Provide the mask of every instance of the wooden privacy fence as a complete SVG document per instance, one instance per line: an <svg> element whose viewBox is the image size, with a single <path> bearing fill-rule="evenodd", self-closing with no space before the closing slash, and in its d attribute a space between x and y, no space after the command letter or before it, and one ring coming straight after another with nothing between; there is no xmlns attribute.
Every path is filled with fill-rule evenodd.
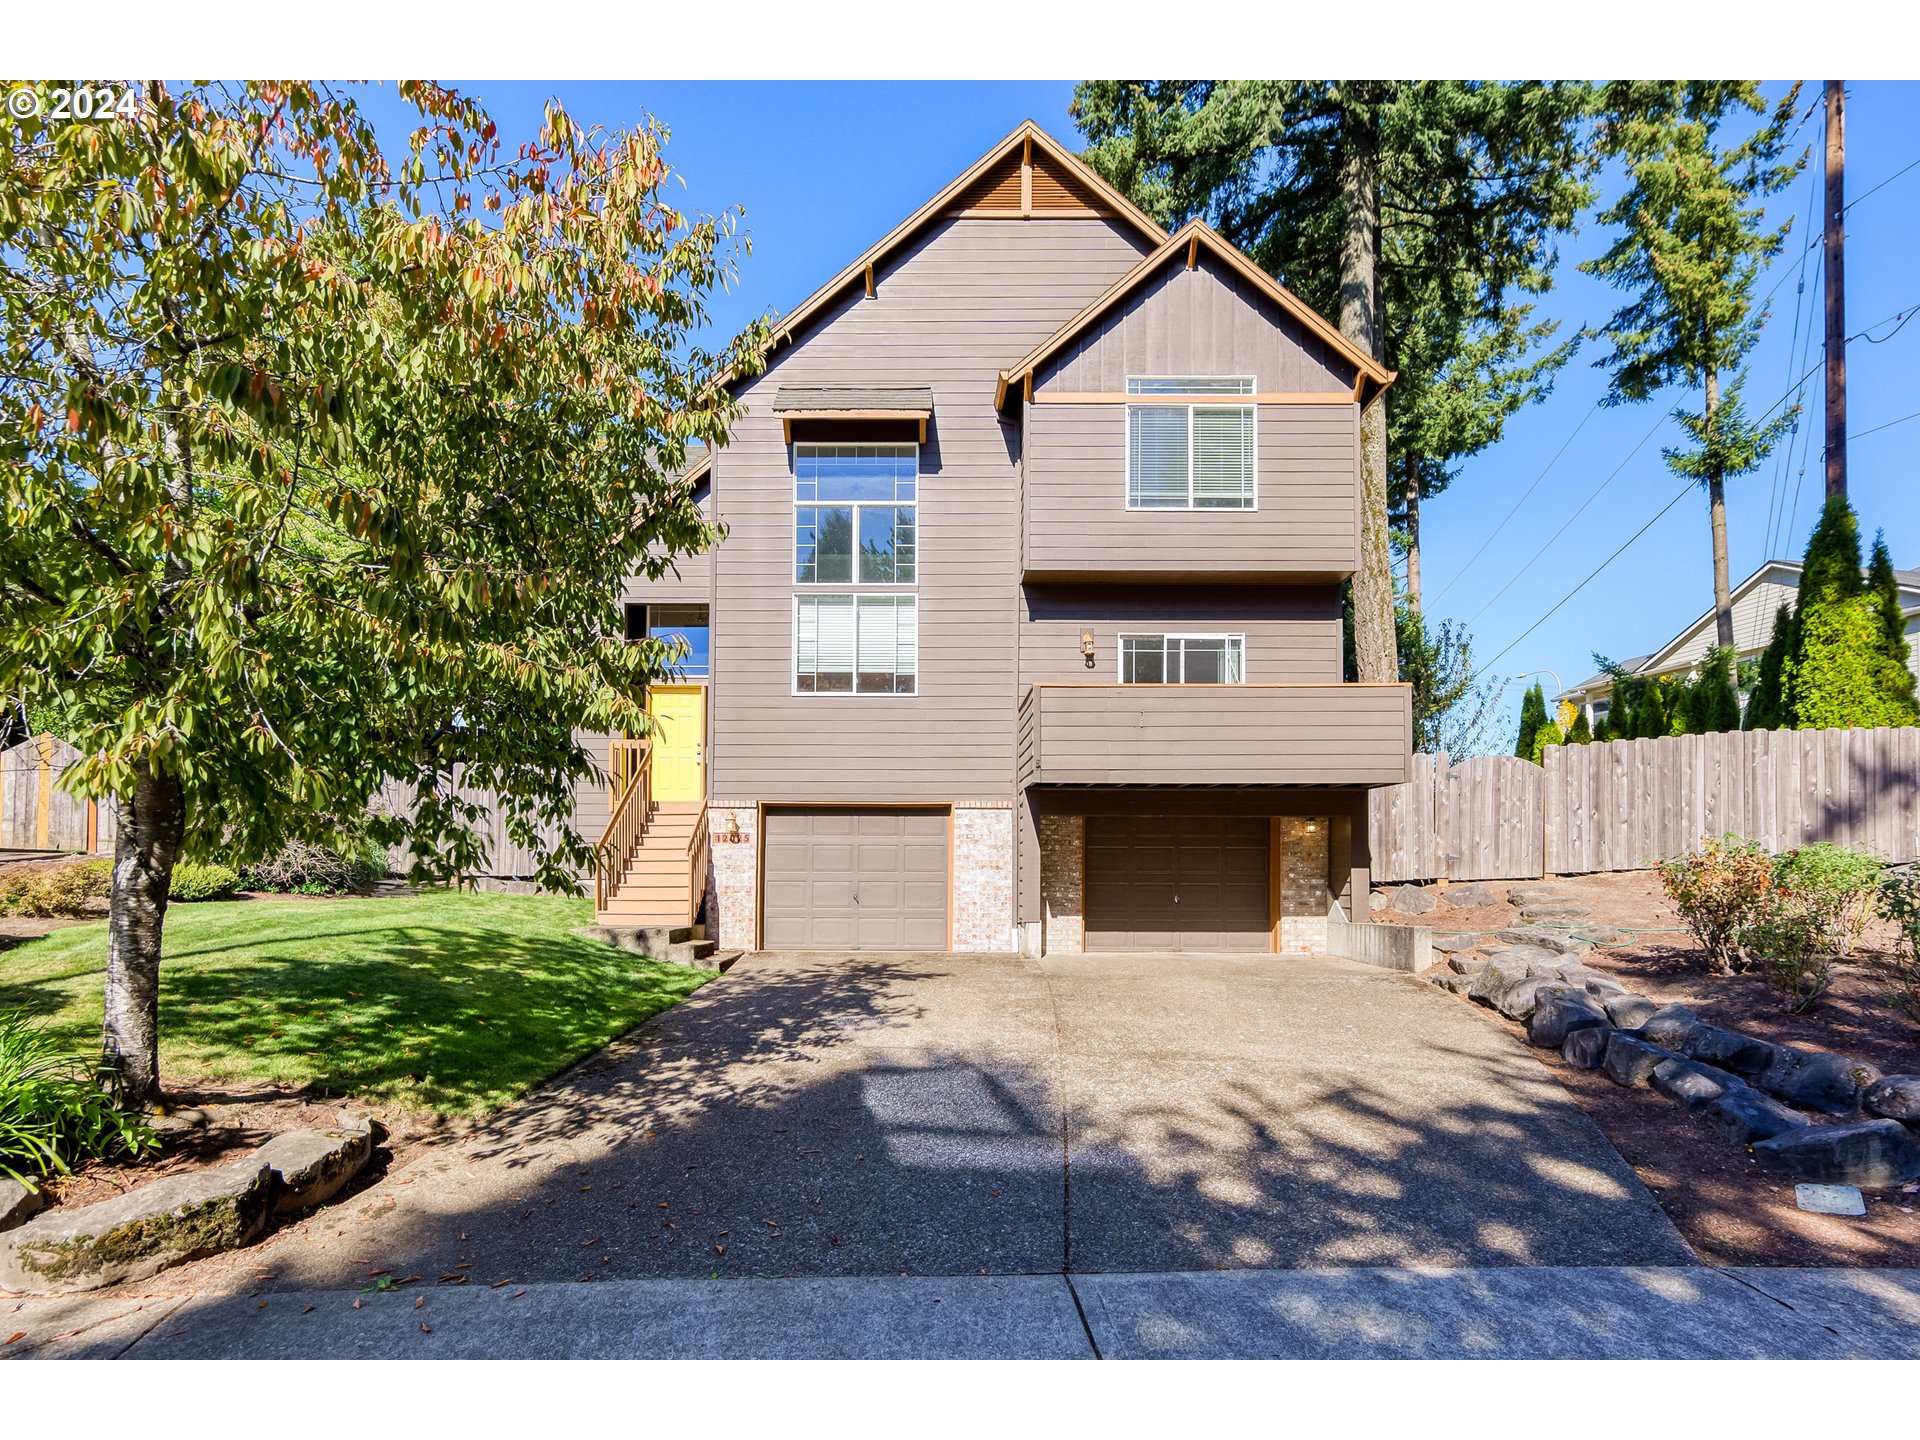
<svg viewBox="0 0 1920 1440"><path fill-rule="evenodd" d="M1736 833L1775 852L1820 839L1859 848L1895 862L1912 861L1920 851L1920 728L1733 732L1547 748L1540 767L1517 757L1489 755L1451 766L1447 756L1415 756L1409 783L1374 791L1369 801L1373 874L1379 881L1499 879L1638 869L1688 852L1710 837Z"/></svg>
<svg viewBox="0 0 1920 1440"><path fill-rule="evenodd" d="M41 734L0 752L0 849L49 850L88 853L112 853L114 835L112 806L100 806L62 791L56 784L63 772L80 758L80 752L59 737Z"/></svg>

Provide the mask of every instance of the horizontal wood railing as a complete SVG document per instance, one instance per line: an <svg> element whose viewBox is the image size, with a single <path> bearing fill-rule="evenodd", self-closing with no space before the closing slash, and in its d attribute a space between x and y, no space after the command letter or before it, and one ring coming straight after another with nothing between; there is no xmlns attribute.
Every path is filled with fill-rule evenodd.
<svg viewBox="0 0 1920 1440"><path fill-rule="evenodd" d="M646 740L615 739L610 746L609 775L615 790L615 800L607 827L596 846L596 871L595 898L596 910L604 909L618 885L618 879L633 849L645 831L651 812L650 778L651 742Z"/></svg>

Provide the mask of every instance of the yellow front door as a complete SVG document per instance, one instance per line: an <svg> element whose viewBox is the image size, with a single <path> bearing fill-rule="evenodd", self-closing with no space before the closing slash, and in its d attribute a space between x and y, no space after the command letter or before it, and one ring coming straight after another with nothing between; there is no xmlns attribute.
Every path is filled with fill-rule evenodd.
<svg viewBox="0 0 1920 1440"><path fill-rule="evenodd" d="M705 687L696 685L655 686L650 689L649 710L654 723L651 798L657 803L700 801L705 797L704 756L705 720L704 709Z"/></svg>

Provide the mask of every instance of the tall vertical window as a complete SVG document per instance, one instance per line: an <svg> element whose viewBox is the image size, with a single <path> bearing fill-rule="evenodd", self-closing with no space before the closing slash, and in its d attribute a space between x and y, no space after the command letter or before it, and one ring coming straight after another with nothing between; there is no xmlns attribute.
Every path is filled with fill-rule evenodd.
<svg viewBox="0 0 1920 1440"><path fill-rule="evenodd" d="M1128 396L1224 397L1220 403L1210 399L1175 405L1129 402L1127 409L1128 441L1127 505L1131 509L1253 509L1256 503L1254 406L1225 403L1225 397L1253 395L1253 377L1128 377Z"/></svg>
<svg viewBox="0 0 1920 1440"><path fill-rule="evenodd" d="M917 447L909 444L813 445L795 446L794 473L795 535L795 582L801 584L912 585L917 579Z"/></svg>

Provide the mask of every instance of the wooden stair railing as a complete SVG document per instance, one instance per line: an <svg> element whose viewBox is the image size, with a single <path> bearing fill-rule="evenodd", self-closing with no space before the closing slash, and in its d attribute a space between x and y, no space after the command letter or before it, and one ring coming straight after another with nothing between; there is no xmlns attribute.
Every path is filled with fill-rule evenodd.
<svg viewBox="0 0 1920 1440"><path fill-rule="evenodd" d="M595 899L596 911L603 910L616 889L629 857L645 830L651 815L650 777L651 741L615 739L610 746L609 773L615 787L616 798L607 827L596 846L596 872Z"/></svg>
<svg viewBox="0 0 1920 1440"><path fill-rule="evenodd" d="M709 852L709 842L706 805L703 801L695 817L694 828L687 845L688 877L687 902L687 922L690 926L697 920L700 904L704 897L705 875Z"/></svg>

